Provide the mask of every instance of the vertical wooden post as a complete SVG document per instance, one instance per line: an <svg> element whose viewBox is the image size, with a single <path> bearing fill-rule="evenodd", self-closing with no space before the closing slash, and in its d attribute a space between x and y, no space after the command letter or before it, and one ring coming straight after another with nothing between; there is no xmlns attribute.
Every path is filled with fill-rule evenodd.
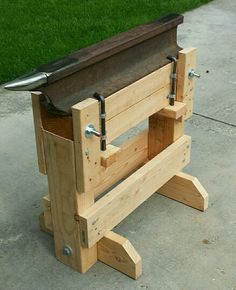
<svg viewBox="0 0 236 290"><path fill-rule="evenodd" d="M44 133L46 160L51 206L52 218L54 233L55 251L57 259L69 266L80 272L86 272L97 260L97 250L96 245L90 249L81 247L79 225L76 219L81 205L82 209L85 205L80 201L87 199L83 192L81 194L77 191L76 184L75 158L73 141L64 138L45 131ZM92 199L88 196L89 201L84 203L87 204L92 203Z"/></svg>
<svg viewBox="0 0 236 290"><path fill-rule="evenodd" d="M35 136L37 153L38 159L38 163L39 171L44 174L46 174L46 170L45 155L44 151L43 134L42 130L43 130L41 114L40 109L40 101L43 97L44 96L40 93L33 93L31 94L32 102L32 108L33 112L34 124Z"/></svg>
<svg viewBox="0 0 236 290"><path fill-rule="evenodd" d="M195 78L190 79L189 76L189 71L192 69L196 69L196 64L197 52L196 48L189 47L191 48L182 49L179 53L177 69L177 93L176 97L177 101L183 102L187 105L187 110L184 116L184 120L192 116L193 112L193 101L195 85Z"/></svg>
<svg viewBox="0 0 236 290"><path fill-rule="evenodd" d="M148 155L149 159L153 158L155 156L179 138L184 135L184 124L183 117L181 117L177 120L163 116L158 113L157 113L149 117L149 124L148 147Z"/></svg>
<svg viewBox="0 0 236 290"><path fill-rule="evenodd" d="M91 200L95 199L94 198L93 189L99 181L100 161L100 138L92 135L90 139L85 137L85 130L88 124L92 124L98 131L100 126L99 121L99 105L97 100L89 98L81 102L80 102L72 107L73 123L73 129L75 149L76 171L76 175L77 185L78 191L86 193L86 196L91 195Z"/></svg>

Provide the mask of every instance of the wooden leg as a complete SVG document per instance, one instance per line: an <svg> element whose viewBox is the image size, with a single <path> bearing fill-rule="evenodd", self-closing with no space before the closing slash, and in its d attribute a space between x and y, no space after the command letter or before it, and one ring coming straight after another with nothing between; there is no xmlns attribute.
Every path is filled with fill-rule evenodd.
<svg viewBox="0 0 236 290"><path fill-rule="evenodd" d="M58 260L80 272L86 272L97 260L97 249L96 245L89 249L81 247L81 243L79 225L74 216L79 214L79 208L87 206L95 201L90 194L86 195L77 191L76 184L75 159L74 152L74 145L72 141L58 136L48 132L44 131L44 136L46 159L46 163L50 196L52 221L54 231L55 253Z"/></svg>
<svg viewBox="0 0 236 290"><path fill-rule="evenodd" d="M128 239L125 238L111 231L103 237L98 243L98 260L106 264L127 275L136 280L141 275L142 271L142 263L141 258Z"/></svg>
<svg viewBox="0 0 236 290"><path fill-rule="evenodd" d="M208 194L197 178L185 173L181 172L180 172L171 179L163 186L158 190L158 193L165 196L183 203L187 205L202 211L205 211L208 207Z"/></svg>
<svg viewBox="0 0 236 290"><path fill-rule="evenodd" d="M184 133L184 124L183 117L181 117L177 120L160 115L162 114L156 113L149 118L149 122L148 153L149 159L152 159L154 157L183 135Z"/></svg>
<svg viewBox="0 0 236 290"><path fill-rule="evenodd" d="M40 230L47 233L51 235L53 235L53 230L49 228L47 228L46 223L46 219L43 211L39 216L39 222Z"/></svg>
<svg viewBox="0 0 236 290"><path fill-rule="evenodd" d="M136 280L141 275L142 271L142 263L141 258L132 245L129 240L111 231L110 231L99 241L97 245L98 255L98 260L127 275ZM48 234L53 235L53 227L48 229L47 225L49 225L51 220L51 213L48 209L46 217L42 212L39 217L40 229ZM48 200L48 201L50 205L50 200Z"/></svg>

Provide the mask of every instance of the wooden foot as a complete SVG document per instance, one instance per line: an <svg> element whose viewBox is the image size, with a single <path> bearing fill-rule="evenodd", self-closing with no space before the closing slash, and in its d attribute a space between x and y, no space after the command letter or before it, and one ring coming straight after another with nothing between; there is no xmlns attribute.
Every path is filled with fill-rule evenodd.
<svg viewBox="0 0 236 290"><path fill-rule="evenodd" d="M163 186L157 192L165 196L175 200L202 211L205 211L208 207L208 194L197 178L188 174L181 172L179 172Z"/></svg>
<svg viewBox="0 0 236 290"><path fill-rule="evenodd" d="M142 271L142 267L141 258L128 239L125 238L111 231L103 237L98 243L98 260L108 265L125 274L134 279L136 279L141 275Z"/></svg>
<svg viewBox="0 0 236 290"><path fill-rule="evenodd" d="M134 279L136 279L141 276L142 270L142 263L141 258L128 239L125 238L111 231L103 237L99 242L97 246L98 246L98 260L108 265L125 274ZM53 228L49 228L47 227L49 215L45 217L44 213L40 213L39 219L40 229L48 234L53 235Z"/></svg>

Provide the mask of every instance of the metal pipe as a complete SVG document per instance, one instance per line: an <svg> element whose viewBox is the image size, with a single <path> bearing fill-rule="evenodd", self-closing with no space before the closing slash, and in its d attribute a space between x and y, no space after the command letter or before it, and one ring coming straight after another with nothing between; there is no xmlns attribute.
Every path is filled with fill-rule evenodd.
<svg viewBox="0 0 236 290"><path fill-rule="evenodd" d="M167 60L168 59L173 62L173 69L171 77L171 92L169 96L170 102L169 102L171 106L175 106L174 105L176 98L176 88L177 72L177 61L176 57L172 56L167 56Z"/></svg>
<svg viewBox="0 0 236 290"><path fill-rule="evenodd" d="M106 117L105 102L105 98L100 94L96 92L94 94L94 98L96 98L100 103L100 109L101 127L101 150L104 151L106 150Z"/></svg>

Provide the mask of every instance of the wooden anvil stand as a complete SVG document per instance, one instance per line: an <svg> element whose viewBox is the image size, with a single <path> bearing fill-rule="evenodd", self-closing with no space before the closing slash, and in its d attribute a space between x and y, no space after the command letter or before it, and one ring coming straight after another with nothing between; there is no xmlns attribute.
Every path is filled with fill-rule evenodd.
<svg viewBox="0 0 236 290"><path fill-rule="evenodd" d="M39 168L41 172L48 175L49 194L43 197L44 210L40 217L40 224L43 231L53 234L55 243L55 252L58 260L84 274L98 259L103 262L135 279L139 277L142 271L141 258L132 245L129 240L113 232L112 229L152 195L156 192L202 211L206 211L208 204L208 194L200 183L197 178L181 172L190 160L191 137L184 135L184 121L192 115L194 87L195 80L189 77L189 71L196 67L196 48L190 48L179 51L177 66L177 99L174 106L169 106L169 100L172 64L168 64L144 77L106 98L107 151L100 151L100 138L93 136L89 139L85 135L85 130L88 124L93 124L95 128L100 129L99 104L97 100L90 98L78 103L72 107L72 117L57 117L46 112L40 104L41 94L32 92L32 98ZM149 128L119 147L113 146L111 142L129 129L135 126L146 118L149 118ZM108 190L122 178L126 178L114 188ZM108 193L98 198L107 189Z"/></svg>

